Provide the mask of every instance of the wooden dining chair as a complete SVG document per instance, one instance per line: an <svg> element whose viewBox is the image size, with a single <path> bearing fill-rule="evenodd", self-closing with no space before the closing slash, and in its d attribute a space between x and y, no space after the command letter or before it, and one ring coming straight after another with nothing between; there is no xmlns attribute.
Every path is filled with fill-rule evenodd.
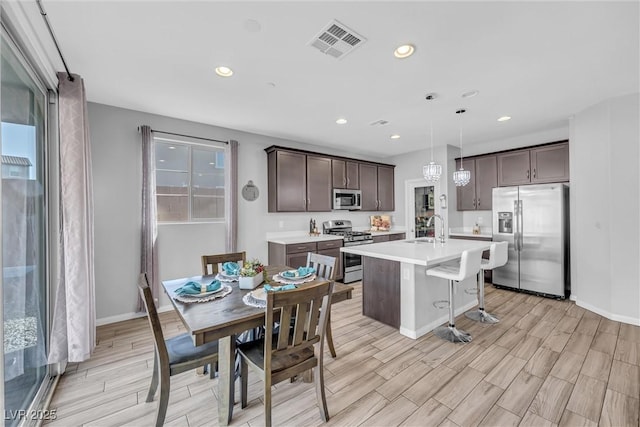
<svg viewBox="0 0 640 427"><path fill-rule="evenodd" d="M313 368L316 387L316 394L321 417L325 423L329 419L324 386L323 361L323 345L334 282L324 281L317 284L286 291L268 292L265 313L265 335L263 339L241 344L237 347L241 358L241 407L245 408L247 404L248 372L249 368L258 373L264 385L265 425L271 427L271 386L307 371ZM276 324L280 325L279 332L274 334ZM291 322L293 312L296 312L295 321ZM314 346L319 343L318 351L314 353Z"/></svg>
<svg viewBox="0 0 640 427"><path fill-rule="evenodd" d="M316 269L317 276L326 280L335 281L336 258L330 256L309 252L307 258L306 267L312 267ZM331 321L331 317L329 312L325 334L330 353L333 358L337 358L332 336Z"/></svg>
<svg viewBox="0 0 640 427"><path fill-rule="evenodd" d="M148 314L149 323L154 337L155 347L153 374L146 402L152 402L159 384L160 386L160 393L156 415L156 427L163 425L166 414L170 389L170 377L186 371L209 365L210 378L214 379L215 365L218 360L218 340L199 346L194 346L192 338L189 334L185 333L165 340L163 334L161 325L153 299L146 274L144 273L139 276L138 286Z"/></svg>
<svg viewBox="0 0 640 427"><path fill-rule="evenodd" d="M208 255L204 255L201 257L202 261L202 275L208 275L217 274L220 270L218 266L226 262L242 262L242 265L244 265L246 258L246 254L243 250L243 252Z"/></svg>

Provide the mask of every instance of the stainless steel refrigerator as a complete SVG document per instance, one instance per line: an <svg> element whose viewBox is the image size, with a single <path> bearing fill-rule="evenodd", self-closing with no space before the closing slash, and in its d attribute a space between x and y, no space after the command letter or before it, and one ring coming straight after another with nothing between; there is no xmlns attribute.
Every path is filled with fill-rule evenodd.
<svg viewBox="0 0 640 427"><path fill-rule="evenodd" d="M570 291L569 258L569 234L568 195L569 187L564 183L532 185L510 187L493 188L493 241L505 241L509 243L508 261L506 265L493 270L493 285L522 290L544 295L564 298L569 296Z"/></svg>

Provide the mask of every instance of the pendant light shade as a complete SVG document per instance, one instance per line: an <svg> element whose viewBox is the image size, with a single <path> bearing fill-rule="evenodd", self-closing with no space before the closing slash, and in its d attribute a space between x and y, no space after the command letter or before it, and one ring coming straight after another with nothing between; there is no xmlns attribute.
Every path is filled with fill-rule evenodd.
<svg viewBox="0 0 640 427"><path fill-rule="evenodd" d="M430 183L434 183L438 182L442 173L442 166L434 162L433 147L433 115L430 110L430 138L431 156L431 160L428 165L423 166L423 176L426 181ZM438 95L434 93L430 93L426 95L426 100L429 101L435 100Z"/></svg>
<svg viewBox="0 0 640 427"><path fill-rule="evenodd" d="M455 113L460 115L460 169L454 172L453 177L454 182L456 186L463 186L467 185L470 181L471 177L470 171L464 169L463 164L462 138L462 114L467 111L464 109L460 109Z"/></svg>

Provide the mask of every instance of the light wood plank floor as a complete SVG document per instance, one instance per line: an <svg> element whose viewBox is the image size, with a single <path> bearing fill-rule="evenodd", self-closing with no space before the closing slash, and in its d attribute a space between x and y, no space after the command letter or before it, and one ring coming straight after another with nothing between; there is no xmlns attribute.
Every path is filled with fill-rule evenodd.
<svg viewBox="0 0 640 427"><path fill-rule="evenodd" d="M361 315L361 286L357 283L353 300L334 305L332 316L334 337L338 358L334 360L325 353L325 373L330 425L343 426L477 426L542 426L565 425L639 426L640 372L640 328L608 320L566 301L559 301L486 287L486 307L502 319L497 325L481 325L459 316L457 326L473 334L473 342L469 344L451 344L429 334L418 340L405 338L395 330ZM98 346L90 361L72 365L62 379L49 407L57 409L58 419L48 424L64 426L153 425L156 403L144 403L151 376L153 343L146 318L98 327ZM166 425L185 426L211 426L217 424L217 380L197 375L192 371L171 378L172 387ZM321 425L313 384L298 382L277 384L273 393L273 424L280 426L308 426ZM244 411L236 403L232 425L254 426L263 425L261 383L250 375L249 406ZM184 332L184 327L173 313L163 313L162 318L166 336Z"/></svg>

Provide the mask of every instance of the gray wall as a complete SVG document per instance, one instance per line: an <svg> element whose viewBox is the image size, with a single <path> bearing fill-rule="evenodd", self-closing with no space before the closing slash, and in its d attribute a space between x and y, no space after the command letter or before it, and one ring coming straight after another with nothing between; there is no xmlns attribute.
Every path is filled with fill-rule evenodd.
<svg viewBox="0 0 640 427"><path fill-rule="evenodd" d="M640 325L640 173L640 146L639 97L637 93L601 102L577 114L572 121L570 150L571 168L571 258L572 288L577 304L614 320Z"/></svg>
<svg viewBox="0 0 640 427"><path fill-rule="evenodd" d="M266 233L308 230L309 219L313 217L319 225L322 221L339 218L351 219L356 227L367 227L370 213L335 212L321 213L267 213L267 165L265 148L271 145L280 145L386 163L390 160L363 156L337 150L181 120L89 102L89 117L93 163L95 214L95 255L97 316L99 324L128 319L135 316L136 300L136 280L140 271L141 147L138 126L148 124L154 129L223 140L236 139L239 143L239 188L251 180L260 188L260 196L255 202L248 202L239 197L239 224L238 249L247 251L247 256L267 262ZM159 225L158 237L159 247L160 278L167 279L197 275L200 271L200 256L205 253L221 253L225 251L224 236L226 231L224 223ZM159 305L166 306L169 302L163 294Z"/></svg>

